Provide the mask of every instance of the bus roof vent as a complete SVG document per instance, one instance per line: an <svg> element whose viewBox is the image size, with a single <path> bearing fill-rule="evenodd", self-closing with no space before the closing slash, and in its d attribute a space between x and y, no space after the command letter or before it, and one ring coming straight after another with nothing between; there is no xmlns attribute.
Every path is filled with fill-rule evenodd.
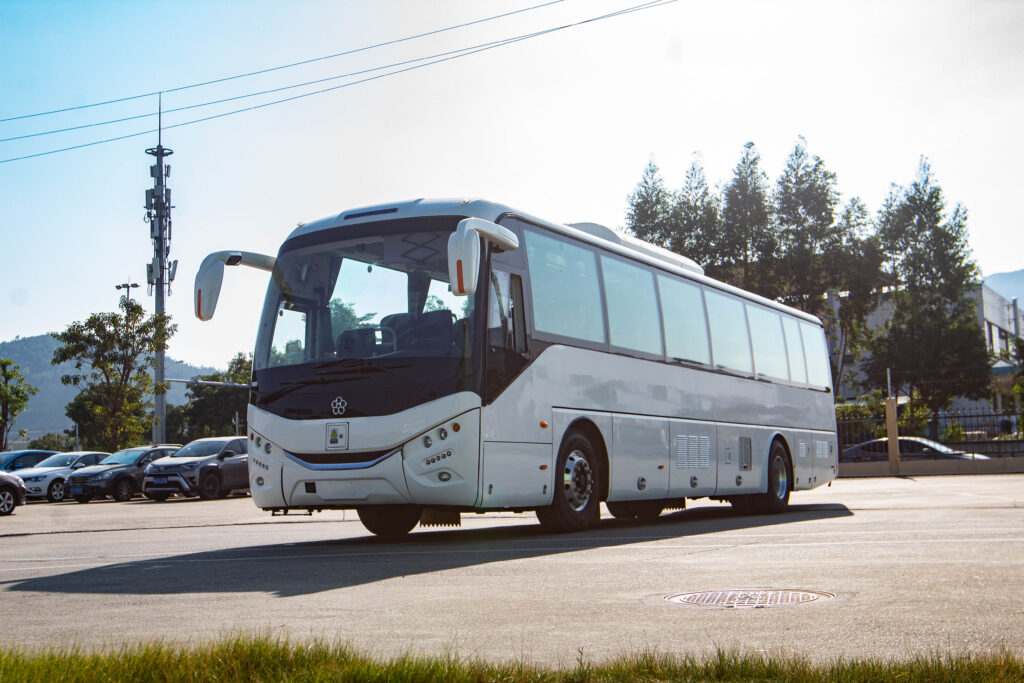
<svg viewBox="0 0 1024 683"><path fill-rule="evenodd" d="M374 216L396 213L400 210L396 207L368 210L349 214L344 216L344 220L349 220Z"/></svg>
<svg viewBox="0 0 1024 683"><path fill-rule="evenodd" d="M605 226L589 222L571 223L568 226L582 231L599 238L642 253L653 258L671 263L675 265L697 273L704 274L704 269L691 259L671 251L636 238L616 231Z"/></svg>

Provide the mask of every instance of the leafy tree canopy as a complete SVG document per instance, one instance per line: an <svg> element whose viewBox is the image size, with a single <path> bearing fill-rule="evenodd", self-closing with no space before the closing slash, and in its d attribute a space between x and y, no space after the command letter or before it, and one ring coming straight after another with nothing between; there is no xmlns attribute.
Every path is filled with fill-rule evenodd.
<svg viewBox="0 0 1024 683"><path fill-rule="evenodd" d="M8 449L8 437L18 415L23 412L30 398L36 393L37 389L26 381L18 366L13 360L0 358L0 451Z"/></svg>
<svg viewBox="0 0 1024 683"><path fill-rule="evenodd" d="M150 394L166 392L166 385L155 387L147 371L155 365L156 352L167 349L168 340L176 330L167 316L147 316L141 305L122 296L119 312L93 314L84 322L73 322L65 331L52 334L61 344L54 352L52 364L71 362L77 372L62 376L62 383L80 388L80 392L67 408L67 415L80 425L80 436L85 446L112 452L122 447L140 443L147 428L146 421Z"/></svg>

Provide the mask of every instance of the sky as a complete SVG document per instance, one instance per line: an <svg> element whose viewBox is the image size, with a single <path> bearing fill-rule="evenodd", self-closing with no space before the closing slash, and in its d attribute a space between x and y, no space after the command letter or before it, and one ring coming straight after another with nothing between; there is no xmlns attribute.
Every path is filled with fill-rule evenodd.
<svg viewBox="0 0 1024 683"><path fill-rule="evenodd" d="M698 153L711 184L727 182L746 142L754 141L773 185L800 135L836 176L844 202L856 195L876 212L893 184L908 185L925 155L949 205L965 205L973 255L985 275L1024 268L1024 230L1016 213L1024 139L1019 133L1024 96L1024 4L1012 0L704 1L681 0L298 100L164 131L174 208L171 258L180 262L167 309L179 327L168 353L176 359L223 368L236 353L252 351L268 274L245 268L227 270L216 317L205 324L193 317L193 279L203 257L214 250L237 249L273 254L296 224L361 206L425 197L490 199L550 220L624 226L628 198L652 158L669 187L682 187L688 165ZM546 0L220 0L0 0L0 119L134 96L350 51L542 4ZM0 341L57 331L118 304L117 283L140 282L133 295L153 309L145 288L145 264L153 257L143 207L156 133L0 164ZM366 70L565 25L637 5L643 0L566 0L499 19L296 67L162 95L165 110ZM153 95L116 104L0 122L1 139L156 112L157 96ZM131 121L0 143L2 160L154 129L155 116ZM386 70L238 101L164 114L166 126L354 81Z"/></svg>

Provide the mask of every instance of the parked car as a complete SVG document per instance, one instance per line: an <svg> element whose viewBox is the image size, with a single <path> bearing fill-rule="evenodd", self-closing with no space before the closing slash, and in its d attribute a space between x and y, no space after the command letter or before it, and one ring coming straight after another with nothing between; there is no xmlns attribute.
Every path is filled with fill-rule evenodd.
<svg viewBox="0 0 1024 683"><path fill-rule="evenodd" d="M899 437L898 446L901 460L930 460L945 459L988 460L987 455L958 451L935 441L919 437ZM845 449L840 455L840 462L867 462L888 460L888 439L882 438L868 441Z"/></svg>
<svg viewBox="0 0 1024 683"><path fill-rule="evenodd" d="M72 497L80 503L87 503L94 498L102 498L109 495L118 501L128 501L137 493L142 493L145 467L156 459L170 455L182 447L178 444L166 444L157 446L141 446L120 450L102 460L99 464L74 471L69 477L66 486L66 495Z"/></svg>
<svg viewBox="0 0 1024 683"><path fill-rule="evenodd" d="M146 496L157 501L165 500L173 494L198 495L204 499L224 498L234 490L248 490L247 442L246 438L234 436L206 438L193 441L173 454L154 461L146 468L143 487Z"/></svg>
<svg viewBox="0 0 1024 683"><path fill-rule="evenodd" d="M16 506L24 504L27 491L26 487L22 479L18 476L4 471L0 471L0 516L10 515Z"/></svg>
<svg viewBox="0 0 1024 683"><path fill-rule="evenodd" d="M34 467L18 471L18 476L22 478L28 490L27 498L46 498L52 502L61 502L65 496L65 482L71 471L95 464L110 454L101 452L90 452L71 452L54 454L43 460Z"/></svg>
<svg viewBox="0 0 1024 683"><path fill-rule="evenodd" d="M26 469L34 466L51 455L57 453L57 451L45 450L19 450L2 453L0 453L0 471L12 472L17 470Z"/></svg>

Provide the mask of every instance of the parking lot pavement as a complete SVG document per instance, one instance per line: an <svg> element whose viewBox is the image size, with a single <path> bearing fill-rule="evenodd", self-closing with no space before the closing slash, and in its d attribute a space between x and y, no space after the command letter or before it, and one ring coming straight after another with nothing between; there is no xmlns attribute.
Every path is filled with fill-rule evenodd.
<svg viewBox="0 0 1024 683"><path fill-rule="evenodd" d="M832 487L794 494L789 513L770 517L738 517L725 505L706 501L648 524L605 518L596 530L568 535L542 535L533 514L464 515L461 530L422 529L397 544L368 536L352 512L270 518L245 499L31 504L0 520L0 621L6 625L3 645L113 647L149 639L194 643L237 632L347 641L366 653L388 656L414 652L571 666L580 655L597 660L640 649L701 655L719 648L800 655L816 660L1010 651L1024 656L1024 475L838 480ZM793 604L756 609L704 607L665 599L706 590L705 601L732 589L750 589L738 599L784 595Z"/></svg>

